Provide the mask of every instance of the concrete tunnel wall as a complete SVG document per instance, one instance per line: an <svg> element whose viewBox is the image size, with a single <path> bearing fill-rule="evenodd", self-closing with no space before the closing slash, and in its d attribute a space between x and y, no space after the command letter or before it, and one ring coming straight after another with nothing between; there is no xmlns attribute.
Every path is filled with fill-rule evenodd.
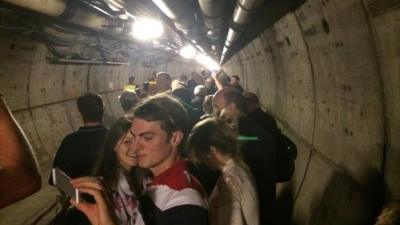
<svg viewBox="0 0 400 225"><path fill-rule="evenodd" d="M89 91L101 94L106 106L104 122L109 128L117 118L124 116L117 97L122 93L124 85L128 83L128 75L134 74L139 85L148 78L153 71L166 71L177 77L183 73L188 74L193 71L200 71L201 67L191 62L177 60L160 67L142 67L140 62L134 61L128 66L71 65L53 65L48 63L46 59L48 52L45 46L22 37L12 38L0 37L0 92L4 95L9 106L28 137L34 149L42 174L42 189L37 193L0 211L0 225L35 224L47 224L55 215L56 208L52 206L56 200L57 190L47 184L53 159L58 148L65 135L77 130L83 124L76 106L76 98Z"/></svg>
<svg viewBox="0 0 400 225"><path fill-rule="evenodd" d="M372 224L384 188L387 201L400 198L399 169L400 158L399 131L399 121L400 41L400 10L387 9L376 12L373 3L385 1L324 1L310 0L292 13L288 14L263 33L228 61L224 68L230 74L238 74L241 78L245 88L259 94L264 104L279 120L283 128L297 143L299 150L295 176L290 183L278 185L278 197L281 209L291 214L296 224ZM282 205L284 201L294 202L291 206ZM287 218L280 218L281 223L287 222Z"/></svg>
<svg viewBox="0 0 400 225"><path fill-rule="evenodd" d="M366 1L310 0L278 21L228 61L223 67L228 73L239 75L246 90L255 92L260 96L264 106L277 117L280 127L297 143L299 154L296 163L296 173L291 182L278 185L278 195L280 211L290 214L279 218L281 224L312 224L372 224L381 204L380 199L385 195L386 201L400 199L400 141L397 136L400 132L400 32L400 10L396 4L377 4L391 1ZM53 156L62 138L68 133L79 128L81 122L75 104L75 98L87 91L101 92L107 106L105 122L109 124L122 113L116 100L130 73L134 72L139 83L154 70L164 70L176 76L195 70L201 70L199 66L186 62L174 61L161 68L145 68L134 62L129 66L77 66L49 65L45 59L47 52L45 46L23 38L11 39L3 37L0 41L0 92L4 94L16 117L27 134L37 154L43 176L43 187L40 192L0 211L0 224L46 224L54 215L55 209L48 210L55 200L56 190L46 185Z"/></svg>

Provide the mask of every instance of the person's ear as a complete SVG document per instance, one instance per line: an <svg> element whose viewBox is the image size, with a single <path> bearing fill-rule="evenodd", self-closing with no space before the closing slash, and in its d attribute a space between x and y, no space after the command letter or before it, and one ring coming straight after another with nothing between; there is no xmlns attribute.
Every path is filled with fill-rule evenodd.
<svg viewBox="0 0 400 225"><path fill-rule="evenodd" d="M177 147L182 142L183 138L183 132L178 130L178 131L173 132L173 133L170 139L170 143L173 147Z"/></svg>

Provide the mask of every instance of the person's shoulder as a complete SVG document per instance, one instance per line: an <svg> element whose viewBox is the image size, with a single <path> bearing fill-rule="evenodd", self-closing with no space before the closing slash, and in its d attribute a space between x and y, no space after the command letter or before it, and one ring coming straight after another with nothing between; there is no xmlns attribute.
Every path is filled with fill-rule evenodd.
<svg viewBox="0 0 400 225"><path fill-rule="evenodd" d="M162 211L177 207L188 205L192 205L197 206L202 208L206 208L206 201L198 191L191 187L189 187L177 190L166 185L157 185L149 188L148 187L148 191L155 205Z"/></svg>
<svg viewBox="0 0 400 225"><path fill-rule="evenodd" d="M78 131L74 131L74 132L67 134L64 138L62 142L65 143L70 142L77 138L79 136L79 132Z"/></svg>
<svg viewBox="0 0 400 225"><path fill-rule="evenodd" d="M154 203L163 211L175 207L182 205L196 205L201 207L205 207L205 198L204 191L202 191L201 185L190 173L185 170L183 171L179 170L179 172L175 171L170 174L166 180L164 176L162 183L161 181L152 186L148 189L152 196Z"/></svg>
<svg viewBox="0 0 400 225"><path fill-rule="evenodd" d="M259 133L261 134L266 133L266 131L252 119L247 117L242 117L244 118L240 118L238 122L239 124L239 133L242 133L243 131L243 134L250 133L255 134Z"/></svg>
<svg viewBox="0 0 400 225"><path fill-rule="evenodd" d="M103 125L98 125L94 126L86 126L80 127L78 131L74 132L73 134L77 136L77 137L82 136L94 136L103 135L107 133L109 129Z"/></svg>

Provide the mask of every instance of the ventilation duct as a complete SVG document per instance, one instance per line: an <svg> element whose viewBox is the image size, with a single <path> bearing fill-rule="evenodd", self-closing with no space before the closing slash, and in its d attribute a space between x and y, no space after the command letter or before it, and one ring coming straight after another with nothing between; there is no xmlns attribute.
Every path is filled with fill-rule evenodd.
<svg viewBox="0 0 400 225"><path fill-rule="evenodd" d="M223 25L223 19L222 15L224 4L224 0L199 0L199 5L202 12L203 16L204 23L207 30L207 35L214 44L219 39L222 25Z"/></svg>
<svg viewBox="0 0 400 225"><path fill-rule="evenodd" d="M155 4L167 17L173 21L176 28L184 33L185 35L192 34L195 32L195 27L196 21L194 16L192 10L191 6L187 0L152 0Z"/></svg>
<svg viewBox="0 0 400 225"><path fill-rule="evenodd" d="M100 32L106 32L110 34L115 34L120 33L123 29L115 29L115 26L110 26L114 22L109 19L92 12L76 7L72 7L63 0L32 0L28 1L24 0L4 0L4 1L17 6L27 9L53 17L59 18L67 22L81 26L87 28Z"/></svg>
<svg viewBox="0 0 400 225"><path fill-rule="evenodd" d="M234 10L232 19L232 23L228 31L228 32L221 58L221 65L224 58L234 43L234 42L238 40L241 33L245 28L245 27L251 20L255 12L264 2L264 0L237 0L236 6Z"/></svg>
<svg viewBox="0 0 400 225"><path fill-rule="evenodd" d="M46 0L33 0L29 1L23 0L2 0L5 2L22 7L23 8L27 9L44 14L48 16L55 17L60 16L66 9L67 8L66 4L64 0L50 0L52 1Z"/></svg>

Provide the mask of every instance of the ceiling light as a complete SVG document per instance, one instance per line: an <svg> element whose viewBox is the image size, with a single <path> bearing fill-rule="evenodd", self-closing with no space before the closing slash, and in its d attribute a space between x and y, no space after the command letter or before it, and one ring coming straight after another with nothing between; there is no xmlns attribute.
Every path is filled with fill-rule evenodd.
<svg viewBox="0 0 400 225"><path fill-rule="evenodd" d="M190 59L195 57L195 56L197 52L195 48L194 47L190 45L186 45L181 48L179 52L182 57Z"/></svg>
<svg viewBox="0 0 400 225"><path fill-rule="evenodd" d="M210 57L206 55L202 54L197 54L195 60L200 64L206 67L210 70L219 70L220 68L220 66Z"/></svg>
<svg viewBox="0 0 400 225"><path fill-rule="evenodd" d="M133 27L131 34L136 38L143 41L157 38L161 36L163 32L163 27L161 22L157 20L149 19L139 19L134 22Z"/></svg>

